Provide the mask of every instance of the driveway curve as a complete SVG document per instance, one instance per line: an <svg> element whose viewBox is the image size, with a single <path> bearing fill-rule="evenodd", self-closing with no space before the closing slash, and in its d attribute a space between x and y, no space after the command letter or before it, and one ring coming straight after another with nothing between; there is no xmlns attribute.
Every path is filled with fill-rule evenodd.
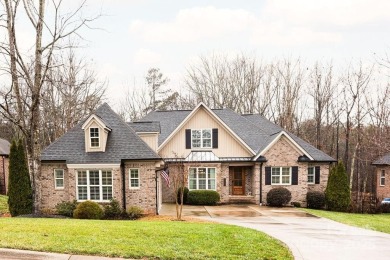
<svg viewBox="0 0 390 260"><path fill-rule="evenodd" d="M317 217L293 208L272 208L263 206L251 205L226 205L222 206L207 207L194 206L185 206L183 212L185 216L197 217L214 221L221 223L235 225L249 228L261 231L271 236L280 240L288 246L297 260L315 260L342 259L361 260L374 259L378 260L385 259L390 259L390 235L384 233L350 226L327 219ZM166 214L170 211L165 208L162 213Z"/></svg>

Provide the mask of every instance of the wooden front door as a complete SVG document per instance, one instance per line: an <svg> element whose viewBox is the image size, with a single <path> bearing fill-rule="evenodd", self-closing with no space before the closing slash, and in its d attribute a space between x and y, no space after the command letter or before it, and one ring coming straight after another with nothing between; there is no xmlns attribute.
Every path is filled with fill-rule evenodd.
<svg viewBox="0 0 390 260"><path fill-rule="evenodd" d="M245 179L244 168L242 167L233 167L232 173L233 171L232 190L232 194L235 195L244 195L245 193Z"/></svg>

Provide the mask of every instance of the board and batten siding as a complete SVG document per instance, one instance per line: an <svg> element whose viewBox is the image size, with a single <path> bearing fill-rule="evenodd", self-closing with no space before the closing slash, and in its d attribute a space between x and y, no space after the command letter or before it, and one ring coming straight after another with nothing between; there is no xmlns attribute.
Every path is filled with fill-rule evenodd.
<svg viewBox="0 0 390 260"><path fill-rule="evenodd" d="M152 149L156 152L157 151L158 143L158 134L156 133L138 133L138 136Z"/></svg>
<svg viewBox="0 0 390 260"><path fill-rule="evenodd" d="M254 156L240 143L215 119L203 108L201 107L193 116L159 152L159 155L165 158L172 158L176 156L181 157L187 157L191 150L192 149L186 149L185 136L185 129L209 129L218 128L218 148L213 149L209 148L205 148L204 150L213 151L216 156L221 157L249 157ZM196 151L202 150L202 148L195 148Z"/></svg>

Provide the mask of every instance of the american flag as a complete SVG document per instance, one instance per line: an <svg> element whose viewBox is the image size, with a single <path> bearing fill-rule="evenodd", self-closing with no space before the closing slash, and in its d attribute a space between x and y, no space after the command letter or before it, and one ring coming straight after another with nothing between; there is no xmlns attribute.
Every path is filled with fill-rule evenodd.
<svg viewBox="0 0 390 260"><path fill-rule="evenodd" d="M165 180L167 187L171 187L170 186L169 171L168 168L164 168L166 169L161 170L160 174L163 179Z"/></svg>

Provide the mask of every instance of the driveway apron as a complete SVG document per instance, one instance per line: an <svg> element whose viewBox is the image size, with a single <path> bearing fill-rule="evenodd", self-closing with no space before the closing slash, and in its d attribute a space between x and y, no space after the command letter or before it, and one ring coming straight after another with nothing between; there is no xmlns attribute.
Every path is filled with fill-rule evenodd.
<svg viewBox="0 0 390 260"><path fill-rule="evenodd" d="M198 206L191 211L191 206L186 206L184 212L185 216L197 217L214 221L221 223L236 225L262 231L273 237L277 238L288 246L296 259L314 260L331 259L365 259L390 259L390 235L380 232L349 226L330 220L323 218L319 218L293 208L272 208L254 205L226 205L212 207L208 206L203 208Z"/></svg>

